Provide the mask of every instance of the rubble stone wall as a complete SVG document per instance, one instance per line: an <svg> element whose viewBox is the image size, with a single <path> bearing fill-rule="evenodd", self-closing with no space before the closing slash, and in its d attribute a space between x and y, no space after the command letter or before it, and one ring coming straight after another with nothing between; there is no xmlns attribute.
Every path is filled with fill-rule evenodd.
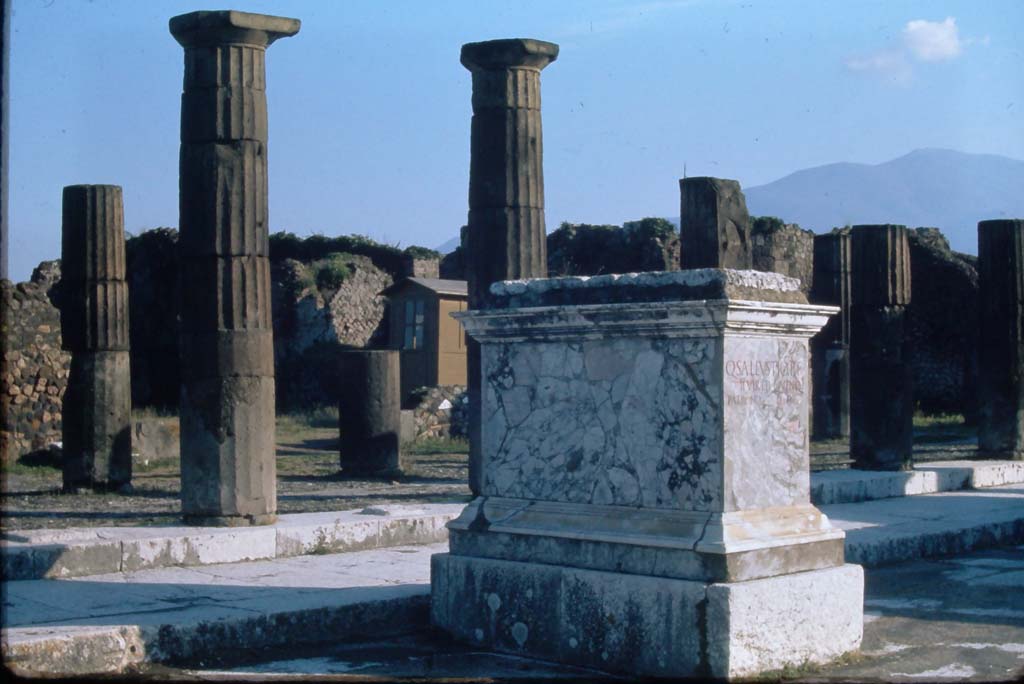
<svg viewBox="0 0 1024 684"><path fill-rule="evenodd" d="M774 217L757 217L752 219L752 253L753 269L762 271L775 272L801 280L801 289L805 295L809 293L813 277L814 235L813 231L801 229L798 224L786 224Z"/></svg>
<svg viewBox="0 0 1024 684"><path fill-rule="evenodd" d="M453 385L444 385L423 389L413 395L413 410L416 440L434 437L466 438L467 434L468 406L468 399L465 386Z"/></svg>
<svg viewBox="0 0 1024 684"><path fill-rule="evenodd" d="M34 272L30 282L15 284L7 280L0 280L0 304L7 312L2 350L6 360L3 384L5 416L0 437L7 443L3 452L10 461L61 439L62 421L62 402L67 383L71 354L61 350L60 311L51 300L51 290L60 278L59 262L43 262Z"/></svg>

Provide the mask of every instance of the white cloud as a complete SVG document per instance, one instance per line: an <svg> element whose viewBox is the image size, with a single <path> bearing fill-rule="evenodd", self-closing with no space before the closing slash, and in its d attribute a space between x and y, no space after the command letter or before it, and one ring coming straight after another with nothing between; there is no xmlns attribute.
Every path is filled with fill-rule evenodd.
<svg viewBox="0 0 1024 684"><path fill-rule="evenodd" d="M888 50L862 56L848 58L844 63L851 71L874 72L895 83L902 84L908 83L914 73L911 65L903 53L898 51Z"/></svg>
<svg viewBox="0 0 1024 684"><path fill-rule="evenodd" d="M903 31L904 42L911 55L918 60L928 62L943 61L953 59L961 54L962 48L955 18L947 17L943 22L934 22L922 19L909 21Z"/></svg>
<svg viewBox="0 0 1024 684"><path fill-rule="evenodd" d="M961 55L965 47L976 42L988 45L988 35L981 39L968 38L961 41L955 17L948 17L942 21L919 19L908 21L903 29L901 42L876 52L847 58L845 64L851 71L872 72L894 83L907 84L912 80L915 63L949 61Z"/></svg>

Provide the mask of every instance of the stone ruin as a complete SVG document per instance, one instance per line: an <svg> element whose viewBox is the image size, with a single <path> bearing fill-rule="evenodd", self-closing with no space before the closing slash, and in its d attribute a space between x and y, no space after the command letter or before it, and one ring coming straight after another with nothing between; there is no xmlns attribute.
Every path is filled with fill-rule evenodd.
<svg viewBox="0 0 1024 684"><path fill-rule="evenodd" d="M128 295L125 277L125 251L122 189L117 185L76 185L63 188L61 323L63 348L72 354L67 386L63 400L63 482L65 491L73 492L82 487L114 489L130 484L132 468L131 451L131 393L129 358Z"/></svg>
<svg viewBox="0 0 1024 684"><path fill-rule="evenodd" d="M196 524L233 525L266 524L276 520L276 478L274 374L270 281L267 182L267 127L265 49L276 40L297 34L299 20L233 11L202 11L173 17L169 30L185 51L180 160L180 206L182 391L180 399L182 508L186 520Z"/></svg>

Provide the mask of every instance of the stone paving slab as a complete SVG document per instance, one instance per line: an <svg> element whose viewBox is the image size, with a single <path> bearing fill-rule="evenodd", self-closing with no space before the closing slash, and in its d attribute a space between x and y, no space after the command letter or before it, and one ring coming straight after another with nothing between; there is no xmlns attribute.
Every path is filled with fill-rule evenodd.
<svg viewBox="0 0 1024 684"><path fill-rule="evenodd" d="M955 460L931 462L916 465L913 471L895 472L852 470L836 470L815 472L811 473L811 499L817 505L839 504L967 489L985 488L1009 484L1024 483L1024 461L986 461Z"/></svg>
<svg viewBox="0 0 1024 684"><path fill-rule="evenodd" d="M428 628L429 556L447 550L446 542L335 553L308 554L255 561L120 571L83 577L4 582L3 649L6 664L21 672L78 674L131 671L144 662L210 663L243 644L250 649L359 638L381 638ZM964 553L978 547L1024 542L1024 485L1007 485L981 490L969 490L821 507L835 525L847 531L847 562L877 565L942 553ZM957 566L958 577L992 575L991 561L974 568L968 561ZM1019 567L1001 576L1000 581L1024 581ZM66 531L64 540L76 536ZM124 534L132 528L116 528Z"/></svg>
<svg viewBox="0 0 1024 684"><path fill-rule="evenodd" d="M463 504L378 505L354 511L280 515L277 523L269 526L229 528L174 526L45 529L5 532L0 543L4 579L23 580L73 577L172 566L191 566L259 560L319 553L336 553L409 544L433 543L448 539L445 524L462 510Z"/></svg>
<svg viewBox="0 0 1024 684"><path fill-rule="evenodd" d="M448 550L445 543L192 567L157 568L73 578L5 582L3 645L4 662L18 674L79 674L127 672L142 662L215 662L226 650L289 646L319 640L341 640L402 634L425 628L429 620L429 556Z"/></svg>
<svg viewBox="0 0 1024 684"><path fill-rule="evenodd" d="M921 558L962 553L975 549L1024 541L1024 484L1013 484L982 489L957 491L845 504L824 505L820 507L834 525L846 531L846 562L874 566Z"/></svg>

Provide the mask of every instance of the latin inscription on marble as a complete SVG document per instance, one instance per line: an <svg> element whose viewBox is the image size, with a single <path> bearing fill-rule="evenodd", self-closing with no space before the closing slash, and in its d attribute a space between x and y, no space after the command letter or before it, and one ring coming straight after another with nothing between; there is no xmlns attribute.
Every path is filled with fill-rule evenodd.
<svg viewBox="0 0 1024 684"><path fill-rule="evenodd" d="M792 359L764 359L751 358L726 361L724 370L727 381L726 406L742 405L758 400L759 396L781 393L788 394L798 394L804 392L804 378L806 370Z"/></svg>

